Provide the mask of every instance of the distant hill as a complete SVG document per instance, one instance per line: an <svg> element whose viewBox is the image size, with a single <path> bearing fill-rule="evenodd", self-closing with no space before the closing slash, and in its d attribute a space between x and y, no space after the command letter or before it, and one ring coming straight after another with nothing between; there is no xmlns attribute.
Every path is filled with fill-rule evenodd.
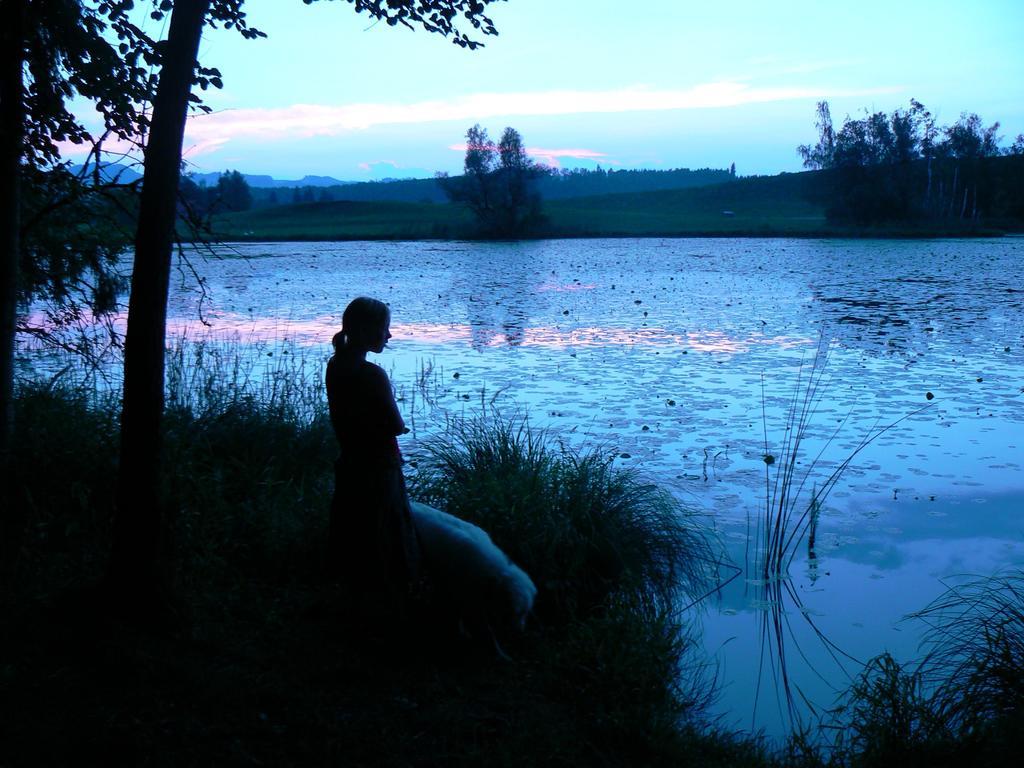
<svg viewBox="0 0 1024 768"><path fill-rule="evenodd" d="M101 179L105 182L116 182L124 184L128 184L142 178L142 173L126 165L113 163L106 163L101 165L100 170ZM76 164L69 167L71 171L76 174L81 174L83 169L86 168L86 173L91 174L95 172L95 164L90 164L87 169L83 164ZM139 168L141 171L141 164Z"/></svg>
<svg viewBox="0 0 1024 768"><path fill-rule="evenodd" d="M258 206L270 204L287 204L300 201L295 197L301 193L315 191L314 199L322 201L379 202L398 202L421 203L448 202L446 197L434 178L368 182L348 182L325 186L290 183L286 185L277 184L272 188L252 188L254 204Z"/></svg>
<svg viewBox="0 0 1024 768"><path fill-rule="evenodd" d="M541 178L537 185L543 200L555 200L605 194L630 193L691 188L732 181L734 177L726 169L698 169L644 170L576 170L565 172L554 172ZM367 182L353 182L331 186L275 181L273 185L257 185L250 181L255 207L317 201L444 203L449 201L435 178ZM291 190L282 194L282 189L290 186ZM315 186L315 194L310 193Z"/></svg>
<svg viewBox="0 0 1024 768"><path fill-rule="evenodd" d="M328 176L308 175L299 180L279 180L267 175L242 174L244 178L251 188L256 189L311 187L319 188L348 185L356 182L344 181ZM122 164L114 163L104 163L99 170L104 181L118 180L122 183L128 183L142 178L141 165L136 166L138 170ZM182 176L189 178L198 185L215 186L223 172L213 172L211 173L186 173ZM85 166L78 164L70 166L73 173L80 173ZM91 174L95 168L91 164L86 171Z"/></svg>
<svg viewBox="0 0 1024 768"><path fill-rule="evenodd" d="M268 175L243 174L243 177L250 187L256 189L307 187L316 187L316 188L347 185L355 182L343 181L329 176L307 175L298 180L280 180ZM212 173L199 173L185 174L198 185L215 186L223 172L214 172Z"/></svg>
<svg viewBox="0 0 1024 768"><path fill-rule="evenodd" d="M269 175L242 174L251 189L255 207L317 201L445 203L447 198L435 178L403 179L366 182L344 181L329 176L307 175L297 180L277 179ZM540 179L538 187L544 200L553 200L598 195L692 188L731 181L734 177L726 169L703 169L641 170L577 170L552 173ZM123 183L129 183L143 177L140 172L122 164L105 164L100 171L105 182L117 179ZM199 186L215 187L223 172L184 174ZM82 165L72 166L73 172L80 172Z"/></svg>

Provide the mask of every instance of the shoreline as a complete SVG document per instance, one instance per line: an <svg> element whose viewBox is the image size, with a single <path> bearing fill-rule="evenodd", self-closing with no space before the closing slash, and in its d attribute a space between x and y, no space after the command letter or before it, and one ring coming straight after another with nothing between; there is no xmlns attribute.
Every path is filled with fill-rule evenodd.
<svg viewBox="0 0 1024 768"><path fill-rule="evenodd" d="M458 234L444 238L433 234L428 236L414 233L333 235L312 234L304 235L242 234L226 233L222 236L201 239L195 242L209 245L218 244L268 242L346 242L369 241L389 242L406 241L440 242L451 241L482 242L507 242L553 240L640 239L812 239L835 240L888 240L973 239L1008 237L1024 237L1024 230L988 229L918 231L902 229L887 231L861 230L842 230L781 231L769 229L732 231L720 230L692 231L665 231L642 233L613 232L549 233L527 235L517 238L501 238Z"/></svg>

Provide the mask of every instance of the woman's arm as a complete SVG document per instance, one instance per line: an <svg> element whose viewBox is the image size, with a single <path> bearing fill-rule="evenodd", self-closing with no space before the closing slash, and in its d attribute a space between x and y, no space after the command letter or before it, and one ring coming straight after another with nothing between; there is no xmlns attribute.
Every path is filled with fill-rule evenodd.
<svg viewBox="0 0 1024 768"><path fill-rule="evenodd" d="M372 370L373 397L375 409L375 413L379 414L383 422L382 427L391 435L403 435L407 430L395 400L392 386L385 372L379 366L371 364Z"/></svg>

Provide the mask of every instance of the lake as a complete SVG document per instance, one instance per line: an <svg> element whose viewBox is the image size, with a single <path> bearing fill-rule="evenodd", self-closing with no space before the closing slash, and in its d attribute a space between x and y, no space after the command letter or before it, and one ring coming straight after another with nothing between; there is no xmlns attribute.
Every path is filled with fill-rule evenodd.
<svg viewBox="0 0 1024 768"><path fill-rule="evenodd" d="M444 430L447 419L491 409L521 416L571 444L604 447L702 513L736 568L722 568L723 588L700 605L704 644L723 688L715 709L728 727L762 729L774 737L830 706L863 661L886 649L902 660L918 659L922 622L905 619L966 575L987 575L1024 563L1024 238L919 241L732 239L567 240L513 243L421 242L282 243L219 246L213 255L192 254L193 266L206 279L203 297L186 269L174 283L170 305L171 334L270 344L306 359L318 375L346 303L358 294L380 297L392 306L392 342L378 361L389 371L412 431L404 450L414 458L417 442ZM852 456L817 515L812 548L800 541L786 580L768 595L752 566L767 491L781 470L793 396L805 391L819 349L824 364L797 469L798 481L807 475L802 503Z"/></svg>

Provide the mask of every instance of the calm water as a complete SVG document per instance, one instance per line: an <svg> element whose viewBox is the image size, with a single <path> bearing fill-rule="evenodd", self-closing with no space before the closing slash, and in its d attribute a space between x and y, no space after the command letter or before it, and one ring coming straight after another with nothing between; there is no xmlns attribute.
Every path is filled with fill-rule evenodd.
<svg viewBox="0 0 1024 768"><path fill-rule="evenodd" d="M767 453L780 455L789 404L823 339L830 352L803 462L811 489L879 428L896 424L857 454L821 510L812 558L802 546L775 609L746 571L704 604L704 642L725 687L717 707L727 725L783 734L793 718L830 705L862 661L887 648L902 660L916 658L921 626L902 617L923 607L963 574L989 574L1024 562L1024 238L984 240L894 241L733 240L593 240L522 243L363 243L253 244L221 249L217 258L194 258L208 285L202 311L210 329L196 322L200 299L187 278L173 290L171 330L198 337L285 340L320 365L347 300L362 293L383 298L392 306L394 339L378 361L390 370L413 431L406 448L444 428L445 417L493 407L507 414L519 412L571 443L605 445L705 515L734 563L743 569L751 555L747 533L764 510ZM798 703L792 711L782 693L784 674Z"/></svg>

